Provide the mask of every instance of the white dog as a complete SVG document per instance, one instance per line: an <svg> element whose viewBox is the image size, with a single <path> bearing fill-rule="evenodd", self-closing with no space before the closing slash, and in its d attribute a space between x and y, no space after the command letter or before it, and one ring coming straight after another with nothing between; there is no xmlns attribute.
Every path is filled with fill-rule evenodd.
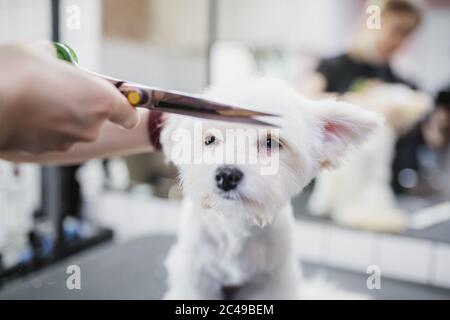
<svg viewBox="0 0 450 320"><path fill-rule="evenodd" d="M165 299L299 299L301 271L295 248L293 227L294 221L290 199L301 191L317 174L322 167L334 166L347 150L363 142L371 132L381 124L382 120L379 115L342 102L330 101L313 102L302 98L297 92L281 82L269 79L259 79L249 85L226 89L211 89L205 96L210 99L281 115L271 121L279 126L278 130L213 121L202 122L200 132L198 122L191 117L170 116L161 134L163 149L168 158L177 164L183 189L185 195L177 241L171 250L166 262L169 287ZM220 158L216 154L227 154L234 149L237 155L234 159L253 151L257 153L257 163L252 163ZM257 134L248 134L245 139L231 141L226 133L231 130L239 136L247 133L239 129L255 129ZM200 154L203 158L216 161L195 161L193 154Z"/></svg>

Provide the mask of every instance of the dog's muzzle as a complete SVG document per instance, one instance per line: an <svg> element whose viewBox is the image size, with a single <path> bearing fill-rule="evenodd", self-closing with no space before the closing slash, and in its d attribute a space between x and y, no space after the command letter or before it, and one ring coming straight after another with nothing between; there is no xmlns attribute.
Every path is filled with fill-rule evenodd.
<svg viewBox="0 0 450 320"><path fill-rule="evenodd" d="M223 167L219 167L216 171L215 180L218 188L219 188L224 191L228 191L236 188L242 179L243 177L243 173L238 169L234 167L226 166L221 166Z"/></svg>

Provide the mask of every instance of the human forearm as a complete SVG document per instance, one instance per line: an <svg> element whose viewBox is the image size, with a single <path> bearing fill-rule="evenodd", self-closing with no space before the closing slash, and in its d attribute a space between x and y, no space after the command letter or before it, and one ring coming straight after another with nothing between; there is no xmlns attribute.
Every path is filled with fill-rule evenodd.
<svg viewBox="0 0 450 320"><path fill-rule="evenodd" d="M144 109L139 109L140 120L138 125L134 128L130 130L123 129L111 122L106 122L101 129L98 137L94 142L86 143L77 143L69 150L65 152L47 152L39 154L31 154L12 152L0 152L0 158L10 161L17 162L28 162L46 164L71 164L80 163L93 158L102 158L114 156L120 156L154 151L155 147L151 143L149 139L148 128L148 119L150 112Z"/></svg>

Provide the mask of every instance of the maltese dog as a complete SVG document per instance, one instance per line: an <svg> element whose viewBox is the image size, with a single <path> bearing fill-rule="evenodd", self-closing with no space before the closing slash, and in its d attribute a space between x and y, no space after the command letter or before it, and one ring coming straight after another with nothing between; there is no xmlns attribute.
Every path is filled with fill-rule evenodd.
<svg viewBox="0 0 450 320"><path fill-rule="evenodd" d="M301 270L294 239L294 218L290 199L299 193L324 167L329 168L336 166L347 151L361 144L383 121L379 114L345 103L332 100L324 101L308 101L295 90L278 80L262 78L245 85L226 88L214 88L205 93L206 98L248 108L280 115L269 119L277 127L254 126L216 121L200 121L193 118L174 115L168 116L160 138L166 157L177 165L184 197L177 239L166 260L168 275L168 289L165 299L298 299L301 288Z"/></svg>

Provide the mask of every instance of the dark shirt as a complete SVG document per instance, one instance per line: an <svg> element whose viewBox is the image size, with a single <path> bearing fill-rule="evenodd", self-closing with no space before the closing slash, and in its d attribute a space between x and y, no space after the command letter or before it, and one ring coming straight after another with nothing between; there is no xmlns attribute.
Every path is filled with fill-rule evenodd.
<svg viewBox="0 0 450 320"><path fill-rule="evenodd" d="M349 91L355 83L356 81L368 79L377 79L387 83L402 83L410 87L415 89L414 85L402 79L394 73L388 64L378 65L380 64L372 64L356 61L347 54L343 54L335 57L323 59L320 61L316 71L323 75L327 81L325 91L330 92L336 92L341 94Z"/></svg>

